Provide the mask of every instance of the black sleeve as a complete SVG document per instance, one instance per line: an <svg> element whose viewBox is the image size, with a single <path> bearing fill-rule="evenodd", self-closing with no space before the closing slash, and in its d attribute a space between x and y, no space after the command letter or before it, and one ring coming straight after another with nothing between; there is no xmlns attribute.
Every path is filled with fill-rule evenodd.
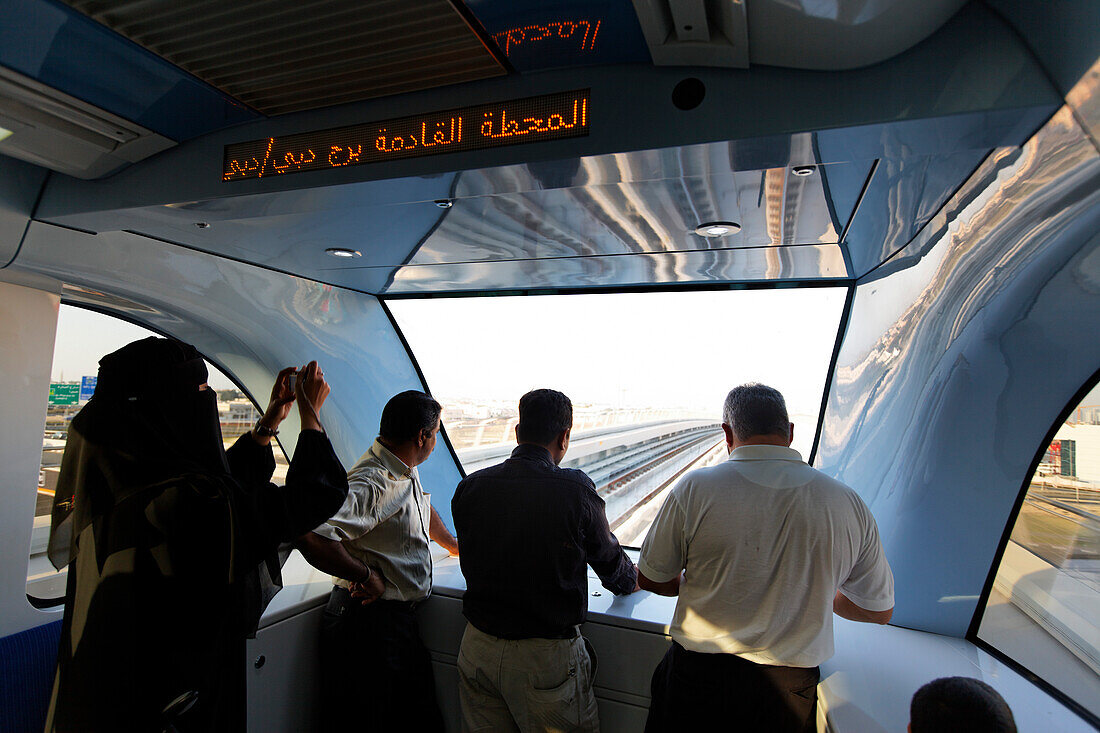
<svg viewBox="0 0 1100 733"><path fill-rule="evenodd" d="M262 487L270 482L276 465L271 444L261 446L252 438L250 433L246 432L226 451L226 455L231 475L242 485L248 487Z"/></svg>
<svg viewBox="0 0 1100 733"><path fill-rule="evenodd" d="M290 541L319 525L336 513L346 499L348 488L346 472L337 457L326 435L315 430L303 430L299 436L294 456L290 463L285 486L279 486L267 482L246 484L242 479L237 478L246 489L255 519L254 532L257 548L261 554L268 552L280 543ZM258 457L251 455L253 478L260 475ZM271 447L263 447L248 439L259 452L265 450L271 461ZM244 460L245 451L241 450L233 460ZM232 449L245 448L243 437Z"/></svg>
<svg viewBox="0 0 1100 733"><path fill-rule="evenodd" d="M632 592L636 583L636 571L633 563L629 558L610 529L606 516L604 502L596 493L594 487L583 491L584 511L587 525L583 528L585 549L588 563L599 577L604 587L618 595L624 595Z"/></svg>

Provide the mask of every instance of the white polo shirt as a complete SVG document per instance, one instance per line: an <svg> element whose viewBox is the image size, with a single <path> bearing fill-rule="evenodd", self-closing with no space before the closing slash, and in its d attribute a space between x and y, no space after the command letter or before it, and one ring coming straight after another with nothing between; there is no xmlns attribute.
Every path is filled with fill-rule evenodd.
<svg viewBox="0 0 1100 733"><path fill-rule="evenodd" d="M893 607L893 577L881 545L876 524L867 507L852 489L805 464L797 451L780 446L754 445L738 447L723 464L687 473L669 494L643 543L638 567L651 581L667 582L684 570L670 635L686 649L707 653L733 653L760 664L814 668L833 655L832 604L837 589L866 611L885 611Z"/></svg>

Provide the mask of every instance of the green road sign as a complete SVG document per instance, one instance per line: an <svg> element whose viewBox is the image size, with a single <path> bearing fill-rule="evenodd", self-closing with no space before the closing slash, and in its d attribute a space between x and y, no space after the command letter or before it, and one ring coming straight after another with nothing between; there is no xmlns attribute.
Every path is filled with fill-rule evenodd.
<svg viewBox="0 0 1100 733"><path fill-rule="evenodd" d="M54 406L74 406L78 404L80 395L81 383L50 383L48 404Z"/></svg>

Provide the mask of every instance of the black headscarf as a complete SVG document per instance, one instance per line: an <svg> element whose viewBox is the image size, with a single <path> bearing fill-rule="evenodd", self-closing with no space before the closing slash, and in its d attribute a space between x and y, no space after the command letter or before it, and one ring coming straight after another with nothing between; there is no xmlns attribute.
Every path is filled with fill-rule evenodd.
<svg viewBox="0 0 1100 733"><path fill-rule="evenodd" d="M49 556L55 567L62 568L76 556L75 537L126 499L157 484L187 475L217 480L228 476L229 470L223 448L215 392L198 388L209 378L204 360L194 347L172 339L151 337L134 342L102 358L94 396L72 420L54 501Z"/></svg>

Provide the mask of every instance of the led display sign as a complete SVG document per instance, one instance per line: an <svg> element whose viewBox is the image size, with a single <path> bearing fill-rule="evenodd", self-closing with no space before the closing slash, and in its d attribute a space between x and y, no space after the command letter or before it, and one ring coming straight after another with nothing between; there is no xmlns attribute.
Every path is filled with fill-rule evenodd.
<svg viewBox="0 0 1100 733"><path fill-rule="evenodd" d="M349 166L384 161L542 141L587 136L590 128L588 116L589 90L580 90L492 104L485 104L441 112L391 119L378 122L244 142L225 146L223 180L230 181Z"/></svg>

